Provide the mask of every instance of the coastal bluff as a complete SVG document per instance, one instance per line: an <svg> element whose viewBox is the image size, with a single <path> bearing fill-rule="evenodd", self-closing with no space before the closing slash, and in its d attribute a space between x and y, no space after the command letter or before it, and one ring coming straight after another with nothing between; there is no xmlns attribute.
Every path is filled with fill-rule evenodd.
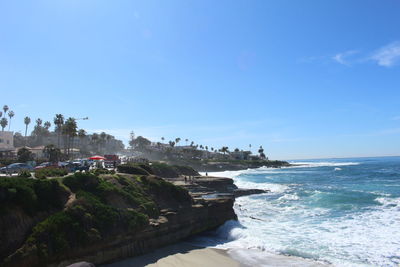
<svg viewBox="0 0 400 267"><path fill-rule="evenodd" d="M192 235L216 228L229 220L236 219L236 215L233 209L235 187L231 178L221 178L203 177L190 168L174 166L171 170L164 166L143 166L117 173L79 173L63 178L48 179L0 178L0 199L1 205L0 232L1 244L0 248L1 266L67 266L73 263L84 261L96 264L108 263L146 253L163 246L177 242ZM190 175L192 180L185 182L181 175ZM170 177L159 177L156 173Z"/></svg>

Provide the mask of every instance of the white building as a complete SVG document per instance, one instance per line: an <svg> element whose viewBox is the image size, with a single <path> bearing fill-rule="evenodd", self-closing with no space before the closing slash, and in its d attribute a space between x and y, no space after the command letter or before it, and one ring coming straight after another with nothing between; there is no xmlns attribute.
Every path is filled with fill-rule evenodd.
<svg viewBox="0 0 400 267"><path fill-rule="evenodd" d="M11 131L0 131L0 157L10 157L14 155L15 149L13 143L13 132Z"/></svg>

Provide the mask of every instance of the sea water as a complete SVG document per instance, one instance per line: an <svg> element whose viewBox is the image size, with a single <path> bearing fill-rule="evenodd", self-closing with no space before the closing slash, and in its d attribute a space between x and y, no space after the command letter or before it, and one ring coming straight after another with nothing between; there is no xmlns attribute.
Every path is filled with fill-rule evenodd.
<svg viewBox="0 0 400 267"><path fill-rule="evenodd" d="M299 165L281 169L263 168L240 171L213 173L208 174L233 178L239 188L256 188L270 190L270 193L237 198L234 207L239 221L229 221L215 232L197 239L205 245L213 245L221 248L257 251L258 263L253 253L249 253L249 262L253 265L262 265L262 253L296 256L332 264L338 266L398 266L400 262L400 157L386 157L382 158L362 158L298 161L290 162Z"/></svg>

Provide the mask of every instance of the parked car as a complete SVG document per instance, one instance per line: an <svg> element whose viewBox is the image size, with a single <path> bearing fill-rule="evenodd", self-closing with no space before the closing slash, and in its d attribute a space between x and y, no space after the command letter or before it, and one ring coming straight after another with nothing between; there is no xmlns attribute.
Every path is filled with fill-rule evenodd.
<svg viewBox="0 0 400 267"><path fill-rule="evenodd" d="M73 172L74 170L74 165L70 162L59 162L58 165L59 168L61 168L65 169L69 172Z"/></svg>
<svg viewBox="0 0 400 267"><path fill-rule="evenodd" d="M0 169L1 174L2 173L17 173L23 170L32 171L35 169L31 166L25 163L14 163Z"/></svg>
<svg viewBox="0 0 400 267"><path fill-rule="evenodd" d="M59 165L54 163L46 162L44 162L39 165L35 167L35 170L39 169L48 168L59 168Z"/></svg>

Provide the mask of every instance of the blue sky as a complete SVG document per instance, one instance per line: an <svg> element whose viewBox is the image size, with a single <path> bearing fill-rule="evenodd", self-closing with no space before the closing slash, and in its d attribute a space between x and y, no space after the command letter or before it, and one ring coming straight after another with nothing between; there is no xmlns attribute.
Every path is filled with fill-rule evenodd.
<svg viewBox="0 0 400 267"><path fill-rule="evenodd" d="M23 118L28 115L33 119L51 120L56 113L74 117L90 116L88 121L80 121L79 126L93 132L105 131L127 141L130 130L158 142L163 135L167 140L177 137L188 138L196 143L216 147L247 148L249 143L256 147L263 145L269 157L276 159L391 155L400 155L400 2L392 0L373 1L369 0L303 1L282 0L236 1L116 1L41 0L35 1L0 1L0 85L2 104L8 104L16 114L12 123L13 130L24 132Z"/></svg>

